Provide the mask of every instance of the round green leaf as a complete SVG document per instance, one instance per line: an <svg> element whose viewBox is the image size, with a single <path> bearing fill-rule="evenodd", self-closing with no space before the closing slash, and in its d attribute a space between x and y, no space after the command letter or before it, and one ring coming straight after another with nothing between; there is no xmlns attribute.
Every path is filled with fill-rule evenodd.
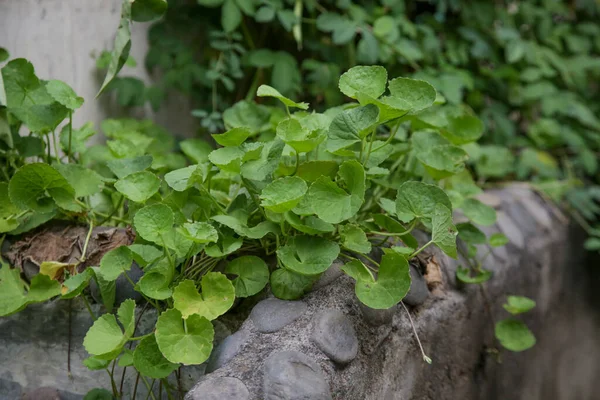
<svg viewBox="0 0 600 400"><path fill-rule="evenodd" d="M442 204L437 204L432 218L432 241L445 253L451 257L457 259L456 237L458 232L452 221L452 211Z"/></svg>
<svg viewBox="0 0 600 400"><path fill-rule="evenodd" d="M510 313L515 315L529 311L535 307L536 303L535 301L523 296L508 296L507 303L503 305L504 309Z"/></svg>
<svg viewBox="0 0 600 400"><path fill-rule="evenodd" d="M477 224L486 226L493 225L496 221L496 212L494 208L484 204L480 201L476 199L471 198L463 201L461 205L461 208L466 216L472 221Z"/></svg>
<svg viewBox="0 0 600 400"><path fill-rule="evenodd" d="M495 327L495 335L502 346L511 351L518 352L526 350L534 346L536 342L535 336L533 334L523 322L513 319L506 319L497 323Z"/></svg>
<svg viewBox="0 0 600 400"><path fill-rule="evenodd" d="M197 314L209 320L212 320L225 313L232 306L235 299L235 288L229 279L223 274L216 272L209 272L203 276L201 281L202 293L200 294L197 289L194 282L190 280L184 280L176 287L173 293L174 307L181 312L182 316L187 319L192 315Z"/></svg>
<svg viewBox="0 0 600 400"><path fill-rule="evenodd" d="M466 243L473 244L482 244L486 243L486 237L484 233L477 228L471 223L463 223L455 225L458 231L458 237L465 241Z"/></svg>
<svg viewBox="0 0 600 400"><path fill-rule="evenodd" d="M182 229L182 234L189 239L197 243L205 244L208 243L213 243L218 241L218 232L210 223L204 222L194 222L192 223L184 223Z"/></svg>
<svg viewBox="0 0 600 400"><path fill-rule="evenodd" d="M254 256L242 256L230 261L225 269L225 273L238 275L232 282L235 289L235 295L238 297L246 297L251 296L261 291L269 281L269 270L267 265L261 258Z"/></svg>
<svg viewBox="0 0 600 400"><path fill-rule="evenodd" d="M340 167L338 174L344 182L346 187L350 194L340 187L329 178L324 176L316 180L311 186L308 192L308 200L312 208L319 218L326 222L336 224L353 217L359 210L364 200L365 188L365 173L361 164L354 160L344 162Z"/></svg>
<svg viewBox="0 0 600 400"><path fill-rule="evenodd" d="M317 235L325 233L332 233L335 229L334 225L326 222L314 216L306 216L303 220L298 216L292 212L286 212L284 216L286 221L295 229L303 233L311 235Z"/></svg>
<svg viewBox="0 0 600 400"><path fill-rule="evenodd" d="M75 197L88 197L101 191L103 184L103 178L98 173L79 164L58 164L54 166L58 171L68 182L75 191Z"/></svg>
<svg viewBox="0 0 600 400"><path fill-rule="evenodd" d="M370 104L345 110L334 117L329 127L328 138L326 144L327 150L335 154L348 155L354 155L353 153L347 154L347 148L362 141L374 128L378 122L379 110L375 105Z"/></svg>
<svg viewBox="0 0 600 400"><path fill-rule="evenodd" d="M158 379L166 378L174 371L178 368L178 364L175 364L166 359L161 352L157 343L154 334L141 340L135 349L133 356L133 364L137 371L138 371L143 375L151 378Z"/></svg>
<svg viewBox="0 0 600 400"><path fill-rule="evenodd" d="M165 254L152 245L134 244L128 246L132 253L134 259L140 266L144 267L153 262L157 260Z"/></svg>
<svg viewBox="0 0 600 400"><path fill-rule="evenodd" d="M187 365L191 365L200 364L206 361L210 355L213 346L214 330L213 326L210 321L203 317L198 315L192 315L184 321L181 314L177 309L171 309L162 313L157 320L155 333L156 341L161 352L167 360L173 363L181 363Z"/></svg>
<svg viewBox="0 0 600 400"><path fill-rule="evenodd" d="M118 159L112 160L107 161L107 165L112 172L119 178L121 179L133 173L142 171L150 167L153 161L153 157L149 155L139 156L140 157Z"/></svg>
<svg viewBox="0 0 600 400"><path fill-rule="evenodd" d="M307 236L296 236L285 245L277 250L277 254L279 259L286 268L303 275L314 275L322 273L330 267L333 262L339 255L340 249L338 244L322 238Z"/></svg>
<svg viewBox="0 0 600 400"><path fill-rule="evenodd" d="M284 104L285 106L290 107L298 108L304 110L308 109L308 103L299 103L295 102L284 96L278 91L274 88L268 85L261 85L257 91L257 97L272 97L276 98Z"/></svg>
<svg viewBox="0 0 600 400"><path fill-rule="evenodd" d="M355 225L346 225L341 227L340 232L341 237L342 241L342 245L346 248L359 253L368 254L371 250L371 244L367 238L366 234L359 226Z"/></svg>
<svg viewBox="0 0 600 400"><path fill-rule="evenodd" d="M477 141L483 135L484 126L481 120L475 116L463 115L465 116L449 117L448 126L442 130L442 134L448 138L455 146Z"/></svg>
<svg viewBox="0 0 600 400"><path fill-rule="evenodd" d="M283 120L277 125L276 132L277 136L299 153L313 151L325 138L325 134L320 130L310 130L302 125L299 121L293 118L288 118Z"/></svg>
<svg viewBox="0 0 600 400"><path fill-rule="evenodd" d="M388 104L393 104L397 108L413 112L417 112L429 107L433 104L436 98L436 91L430 84L422 80L401 77L393 79L389 83L389 88L391 95L388 99Z"/></svg>
<svg viewBox="0 0 600 400"><path fill-rule="evenodd" d="M289 176L287 177L280 178L272 182L264 188L260 196L262 201L261 206L271 211L278 213L282 213L290 210L296 206L305 194L308 188L306 183L302 178Z"/></svg>
<svg viewBox="0 0 600 400"><path fill-rule="evenodd" d="M162 245L163 243L163 237L167 232L171 230L174 222L174 216L172 210L166 205L158 203L144 207L137 212L134 217L134 225L137 232L143 239Z"/></svg>
<svg viewBox="0 0 600 400"><path fill-rule="evenodd" d="M114 281L125 271L129 271L133 262L133 256L130 249L126 246L121 246L108 251L102 258L100 264L100 270L105 280L110 281Z"/></svg>
<svg viewBox="0 0 600 400"><path fill-rule="evenodd" d="M240 167L242 160L244 156L244 151L238 147L225 147L214 150L210 153L208 157L211 163L223 170L236 173L240 173Z"/></svg>
<svg viewBox="0 0 600 400"><path fill-rule="evenodd" d="M319 177L324 176L334 179L338 171L339 167L338 163L334 161L325 161L315 160L302 163L299 166L296 175L301 178L308 182L312 182L316 181Z"/></svg>
<svg viewBox="0 0 600 400"><path fill-rule="evenodd" d="M46 83L46 89L51 97L56 101L69 109L73 111L79 108L83 105L84 101L82 97L77 96L73 89L67 84L59 80L51 80Z"/></svg>
<svg viewBox="0 0 600 400"><path fill-rule="evenodd" d="M146 22L154 20L161 17L165 13L167 9L167 0L134 0L131 6L131 20L138 22Z"/></svg>
<svg viewBox="0 0 600 400"><path fill-rule="evenodd" d="M87 268L82 272L71 276L63 282L63 286L61 290L62 298L67 299L73 298L77 296L87 287L90 280L94 274L92 268Z"/></svg>
<svg viewBox="0 0 600 400"><path fill-rule="evenodd" d="M433 169L432 176L436 179L440 179L457 173L464 169L464 164L468 157L467 153L459 147L451 144L436 132L430 131L422 131L413 133L411 139L415 155L424 165Z"/></svg>
<svg viewBox="0 0 600 400"><path fill-rule="evenodd" d="M488 281L492 276L492 271L481 269L474 274L476 275L472 275L473 271L469 268L464 268L460 266L457 269L456 275L457 279L464 283L471 284L479 284Z"/></svg>
<svg viewBox="0 0 600 400"><path fill-rule="evenodd" d="M319 276L305 276L286 269L280 268L272 273L270 279L270 285L274 295L280 299L289 300L294 300L300 298L303 294L309 290L315 280Z"/></svg>
<svg viewBox="0 0 600 400"><path fill-rule="evenodd" d="M219 145L226 147L231 146L239 146L252 134L250 130L242 127L240 127L231 129L224 133L220 134L213 134L211 135Z"/></svg>
<svg viewBox="0 0 600 400"><path fill-rule="evenodd" d="M173 190L178 191L184 191L190 188L196 183L201 183L203 176L201 170L198 165L193 165L187 167L171 171L164 176L165 181Z"/></svg>
<svg viewBox="0 0 600 400"><path fill-rule="evenodd" d="M101 388L94 388L87 393L83 399L84 400L113 400L114 398L111 392L105 389Z"/></svg>
<svg viewBox="0 0 600 400"><path fill-rule="evenodd" d="M403 214L413 218L418 218L431 219L435 210L436 204L441 204L452 210L451 202L445 192L437 186L415 181L409 181L404 183L399 187L396 200L396 210L397 214Z"/></svg>
<svg viewBox="0 0 600 400"><path fill-rule="evenodd" d="M509 239L504 234L500 233L493 233L489 238L489 242L490 246L495 247L500 247L506 245L509 241Z"/></svg>
<svg viewBox="0 0 600 400"><path fill-rule="evenodd" d="M357 66L350 69L341 76L339 80L339 88L342 93L351 98L356 98L357 93L363 93L375 98L377 98L385 92L387 81L387 72L384 67L378 66Z"/></svg>
<svg viewBox="0 0 600 400"><path fill-rule="evenodd" d="M383 256L380 265L377 280L374 279L372 275L364 265L360 266L361 262L357 260L348 263L341 269L356 280L355 292L360 301L371 308L378 309L387 309L392 307L399 303L408 292L411 285L411 281L408 262L404 257L396 253L388 253Z"/></svg>
<svg viewBox="0 0 600 400"><path fill-rule="evenodd" d="M42 213L48 213L54 209L54 203L64 208L71 209L70 204L74 200L75 191L64 177L55 169L47 164L39 163L26 164L14 174L9 183L9 194L11 202L16 206L23 210L30 209Z"/></svg>
<svg viewBox="0 0 600 400"><path fill-rule="evenodd" d="M119 320L125 329L124 333L113 314L105 314L98 318L90 328L86 334L83 344L87 352L95 356L100 359L111 360L117 357L125 343L130 338L133 333L135 320L135 301L128 299L120 305L118 312Z"/></svg>
<svg viewBox="0 0 600 400"><path fill-rule="evenodd" d="M126 197L131 200L137 202L144 202L154 195L160 187L160 179L152 173L148 171L141 171L126 176L115 183L115 188Z"/></svg>

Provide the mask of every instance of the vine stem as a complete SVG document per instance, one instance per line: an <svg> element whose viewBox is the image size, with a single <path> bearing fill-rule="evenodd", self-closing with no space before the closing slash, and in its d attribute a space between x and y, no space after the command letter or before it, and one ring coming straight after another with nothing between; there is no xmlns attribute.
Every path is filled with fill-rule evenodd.
<svg viewBox="0 0 600 400"><path fill-rule="evenodd" d="M409 311L403 302L401 301L400 303L403 307L406 312L411 326L416 339L420 348L420 350L422 354L423 360L429 364L432 364L432 359L426 355L419 337L415 326Z"/></svg>
<svg viewBox="0 0 600 400"><path fill-rule="evenodd" d="M434 243L431 239L429 242L428 242L424 245L409 256L409 258L413 258L423 251L426 248L430 245Z"/></svg>
<svg viewBox="0 0 600 400"><path fill-rule="evenodd" d="M375 149L374 152L379 150L384 147L392 141L398 131L401 124L401 122L398 122L393 132L383 144Z"/></svg>
<svg viewBox="0 0 600 400"><path fill-rule="evenodd" d="M363 165L366 167L367 164L370 157L370 155L372 151L372 146L375 139L376 133L376 126L373 130L369 143L369 145Z"/></svg>
<svg viewBox="0 0 600 400"><path fill-rule="evenodd" d="M85 306L93 320L94 322L97 319L93 311L92 310L90 305L89 302L85 296L86 295L82 295L81 298L83 299Z"/></svg>
<svg viewBox="0 0 600 400"><path fill-rule="evenodd" d="M71 161L72 141L72 111L69 111L69 121L68 126L69 132L68 143L67 160L69 164Z"/></svg>
<svg viewBox="0 0 600 400"><path fill-rule="evenodd" d="M80 262L85 262L86 258L87 249L91 236L93 229L93 222L91 219L89 222L89 228L84 245L82 252L82 256Z"/></svg>

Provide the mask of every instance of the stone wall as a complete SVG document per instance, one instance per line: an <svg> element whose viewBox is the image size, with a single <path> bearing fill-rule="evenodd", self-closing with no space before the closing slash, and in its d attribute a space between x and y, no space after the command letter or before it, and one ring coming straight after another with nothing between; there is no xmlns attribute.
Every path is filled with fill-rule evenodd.
<svg viewBox="0 0 600 400"><path fill-rule="evenodd" d="M504 233L512 240L507 246L493 250L484 265L495 275L484 287L459 285L454 276L460 261L452 260L435 250L422 257L422 265L411 269L413 285L405 301L426 353L434 360L431 366L423 361L403 305L384 311L374 311L361 306L354 295L354 283L334 265L303 300L291 302L270 298L260 301L247 315L244 302L217 323L216 348L208 362L200 366L183 368L184 386L189 389L186 400L311 399L375 400L404 399L592 400L600 397L600 308L596 291L599 275L593 267L587 268L581 246L584 237L558 211L525 187L513 186L497 191L488 191L481 199L498 208L498 223L486 231ZM80 364L86 353L80 343L92 321L78 303L74 303L70 324L65 301L30 307L13 317L0 319L0 399L41 398L34 390L41 387L59 388L58 399L80 399L92 387L110 387L105 371L89 372ZM495 352L499 347L494 338L492 323L508 316L501 306L508 294L529 296L537 301L537 307L522 317L539 340L535 347L522 353ZM71 377L66 373L69 330L71 334ZM131 393L132 375L127 374L124 392ZM155 315L148 315L147 326L151 326ZM489 251L484 245L479 254Z"/></svg>
<svg viewBox="0 0 600 400"><path fill-rule="evenodd" d="M600 310L589 303L590 290L599 280L589 281L582 255L582 235L571 228L563 216L527 188L514 186L500 191L490 191L481 199L498 208L499 222L487 232L501 231L511 239L510 245L493 250L484 266L494 271L494 276L485 286L485 295L480 286L459 285L454 276L459 263L436 251L428 254L425 279L414 269L411 295L405 299L426 352L433 360L431 366L423 361L405 309L400 305L388 311L368 310L358 304L353 292L353 281L344 275L295 302L267 299L258 304L240 330L223 341L208 362L207 374L186 396L186 400L303 399L386 400L457 399L590 400L600 398ZM508 294L529 296L537 301L537 308L523 317L539 341L533 349L520 353L502 352L497 356L493 349L500 349L493 335L493 323L508 316L501 306ZM436 279L438 268L441 272L441 283Z"/></svg>

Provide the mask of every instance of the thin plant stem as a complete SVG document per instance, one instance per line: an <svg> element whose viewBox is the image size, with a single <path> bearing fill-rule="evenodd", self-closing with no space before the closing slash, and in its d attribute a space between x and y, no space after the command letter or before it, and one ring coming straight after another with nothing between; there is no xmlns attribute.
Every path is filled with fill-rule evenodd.
<svg viewBox="0 0 600 400"><path fill-rule="evenodd" d="M293 175L295 175L297 174L300 162L300 156L298 151L296 151L296 160L295 169Z"/></svg>
<svg viewBox="0 0 600 400"><path fill-rule="evenodd" d="M153 400L157 400L156 399L152 390L153 387L155 382L155 379L152 380L152 384L149 384L145 378L145 377L140 375L142 381L148 390L148 394L146 397L147 400L150 396Z"/></svg>
<svg viewBox="0 0 600 400"><path fill-rule="evenodd" d="M52 130L53 146L54 146L55 160L56 158L57 162L60 162L59 153L58 155L59 151L58 142L57 142L55 130Z"/></svg>
<svg viewBox="0 0 600 400"><path fill-rule="evenodd" d="M432 359L425 354L422 344L416 330L416 328L413 321L409 311L403 302L401 301L400 303L403 307L406 312L411 326L416 339L420 348L420 350L422 354L423 360L429 364L432 364Z"/></svg>
<svg viewBox="0 0 600 400"><path fill-rule="evenodd" d="M134 386L133 394L131 398L134 399L136 398L137 390L140 377L140 373L138 371L137 373L136 380Z"/></svg>
<svg viewBox="0 0 600 400"><path fill-rule="evenodd" d="M82 252L82 256L80 262L84 262L86 261L86 257L87 249L91 236L93 229L93 222L91 219L89 222L89 228L84 245Z"/></svg>
<svg viewBox="0 0 600 400"><path fill-rule="evenodd" d="M372 146L376 136L376 130L377 128L375 127L371 135L367 152L364 163L362 164L366 167L367 164L370 157L370 155L372 151Z"/></svg>
<svg viewBox="0 0 600 400"><path fill-rule="evenodd" d="M398 123L393 131L386 141L380 146L373 150L374 153L384 147L392 141L398 131L401 124L401 122L398 122Z"/></svg>
<svg viewBox="0 0 600 400"><path fill-rule="evenodd" d="M93 321L96 321L97 318L92 310L90 305L89 302L85 296L86 295L82 295L81 298L83 299L85 306L89 313L92 318Z"/></svg>
<svg viewBox="0 0 600 400"><path fill-rule="evenodd" d="M409 258L413 258L423 251L425 248L434 243L433 242L432 240L431 240L424 245L409 256Z"/></svg>
<svg viewBox="0 0 600 400"><path fill-rule="evenodd" d="M69 164L71 162L72 142L72 111L69 111L69 121L68 126L69 134L68 139L68 143L67 160Z"/></svg>

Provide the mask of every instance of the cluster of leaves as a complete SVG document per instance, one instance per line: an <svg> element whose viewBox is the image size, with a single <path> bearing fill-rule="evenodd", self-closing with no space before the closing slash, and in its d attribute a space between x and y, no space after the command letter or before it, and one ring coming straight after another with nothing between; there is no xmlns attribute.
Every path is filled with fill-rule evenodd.
<svg viewBox="0 0 600 400"><path fill-rule="evenodd" d="M527 0L508 4L485 1L456 1L406 2L401 0L335 1L199 0L196 5L186 1L171 0L165 17L155 24L149 34L150 49L146 61L149 70L161 69L165 77L151 89L137 83L139 97L134 97L129 84L123 85L122 104L145 102L144 92L161 93L160 97L148 98L156 107L169 89L183 91L193 99L198 109L194 111L204 129L211 133L220 132L222 112L240 99L252 100L259 84L269 84L284 95L309 100L318 111L342 103L343 97L337 89L337 78L341 72L357 64L383 64L394 76L407 76L431 82L452 106L471 108L484 124L487 134L482 142L466 147L479 181L510 179L529 180L551 198L567 206L592 237L585 245L591 250L600 248L600 229L593 226L600 213L598 203L600 132L597 97L600 66L600 26L596 23L600 13L597 3L592 0L571 3L546 0Z"/></svg>
<svg viewBox="0 0 600 400"><path fill-rule="evenodd" d="M293 101L268 85L259 86L257 96L278 99L280 107L240 101L222 114L226 131L212 136L221 147L215 149L203 139L189 139L180 143L176 152L171 136L147 121L107 120L101 125L108 142L88 147L85 142L94 132L89 125L73 130L70 115L83 102L64 82L39 80L27 60L15 59L2 68L5 119L14 140L22 128L41 143L49 142L62 122L60 144L66 156L55 150L26 156L12 149L20 165L3 184L0 198L4 233L23 233L51 219L68 219L87 223L90 227L103 224L132 225L137 235L134 244L113 249L102 258L100 265L81 270L78 265L47 260L29 286L17 271L4 264L0 272L0 315L15 313L28 304L58 296L68 299L82 294L92 278L97 282L107 314L97 318L83 342L91 357L84 362L92 369L106 368L111 362L133 367L143 376L163 380L180 365L203 363L211 354L214 331L211 321L228 311L237 298L256 295L270 285L271 292L283 299L299 299L336 259L345 260L342 270L356 280L356 296L371 308L386 309L398 304L410 289L409 261L433 243L450 256L457 257L456 236L460 233L470 245L468 257L475 254L475 244L488 240L473 224L489 225L495 222L495 211L474 198L480 191L464 164L468 157L464 148L481 136L482 124L466 110L447 106L428 82L407 78L388 79L386 70L380 66L353 67L338 80L341 93L358 101L319 112L308 112L308 104ZM135 337L135 303L130 299L120 305L116 318L110 311L114 309L116 280L128 274L134 261L144 270L142 278L132 286L160 313L154 331L142 337ZM431 240L420 247L410 232L416 227L431 231ZM459 208L472 222L454 226L452 210ZM47 98L54 99L50 104L23 103L23 99ZM380 261L370 257L373 247L381 247L384 253ZM138 343L133 352L126 344ZM47 117L53 124L40 124Z"/></svg>

